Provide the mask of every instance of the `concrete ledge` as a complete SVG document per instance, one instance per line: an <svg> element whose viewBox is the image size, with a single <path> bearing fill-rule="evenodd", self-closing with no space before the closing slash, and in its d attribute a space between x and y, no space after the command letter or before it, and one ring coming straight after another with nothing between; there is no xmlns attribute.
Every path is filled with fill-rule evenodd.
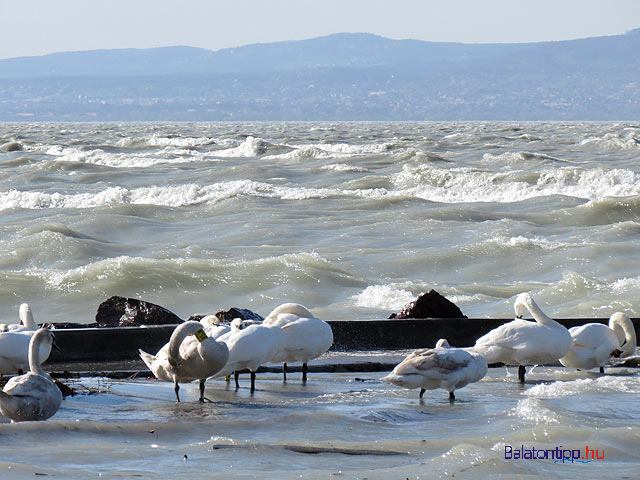
<svg viewBox="0 0 640 480"><path fill-rule="evenodd" d="M446 338L451 345L460 347L473 345L477 338L511 319L449 319L395 319L373 320L345 320L329 321L334 333L333 351L409 349L432 347L439 338ZM161 326L59 329L54 331L57 343L63 353L52 351L47 364L75 362L96 362L130 360L138 359L138 348L154 354L168 341L175 325ZM608 319L600 318L589 319L562 319L558 321L568 328L592 322L608 324ZM637 332L640 326L640 319L632 319Z"/></svg>

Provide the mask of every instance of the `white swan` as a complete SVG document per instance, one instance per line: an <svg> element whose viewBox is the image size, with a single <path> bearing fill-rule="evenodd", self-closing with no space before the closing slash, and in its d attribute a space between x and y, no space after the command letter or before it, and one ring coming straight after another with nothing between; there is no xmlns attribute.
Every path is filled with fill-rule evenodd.
<svg viewBox="0 0 640 480"><path fill-rule="evenodd" d="M276 363L283 362L283 378L286 382L286 373L287 363L302 361L302 382L307 383L307 365L309 361L324 354L333 345L333 333L329 324L313 316L306 307L295 303L285 303L273 310L264 320L265 325L277 326L281 328L284 334L284 343L283 350L269 361Z"/></svg>
<svg viewBox="0 0 640 480"><path fill-rule="evenodd" d="M15 422L33 420L46 420L55 414L59 408L62 401L62 395L60 390L42 368L40 364L39 353L43 344L47 344L50 349L54 339L53 335L49 330L42 328L29 337L30 341L29 350L29 360L30 372L24 375L14 377L9 380L0 394L0 413Z"/></svg>
<svg viewBox="0 0 640 480"><path fill-rule="evenodd" d="M200 321L204 326L205 331L209 337L216 339L226 334L232 330L230 324L221 323L217 316L213 315L208 315L200 319Z"/></svg>
<svg viewBox="0 0 640 480"><path fill-rule="evenodd" d="M529 293L522 293L515 299L514 308L517 319L513 321L502 325L492 330L477 340L475 346L465 350L483 355L488 363L495 363L499 362L509 365L519 365L518 375L520 382L524 383L525 375L525 365L531 365L546 364L556 362L568 352L571 344L571 336L566 328L542 312ZM526 309L531 313L536 322L527 321L522 319Z"/></svg>
<svg viewBox="0 0 640 480"><path fill-rule="evenodd" d="M421 388L420 397L421 399L426 389L442 388L449 392L450 401L456 400L454 391L470 383L479 381L486 375L488 367L486 361L481 355L468 352L458 348L451 348L445 339L439 339L434 349L417 350L412 353L393 369L391 373L381 379L406 388Z"/></svg>
<svg viewBox="0 0 640 480"><path fill-rule="evenodd" d="M627 313L615 312L610 318L608 326L598 323L590 323L568 329L573 341L567 354L559 360L565 367L587 370L599 367L601 372L604 372L604 366L611 356L618 357L625 357L630 355L634 352L637 342L635 329Z"/></svg>
<svg viewBox="0 0 640 480"><path fill-rule="evenodd" d="M282 351L284 342L284 336L281 328L259 324L253 324L242 330L242 321L238 318L231 321L231 332L219 337L219 341L226 343L229 350L229 358L224 368L217 373L214 377L224 377L234 373L236 388L239 388L238 375L240 370L248 369L251 374L251 392L255 392L255 373L259 366L267 362Z"/></svg>
<svg viewBox="0 0 640 480"><path fill-rule="evenodd" d="M9 325L2 331L0 331L0 375L7 373L12 373L24 371L29 367L29 346L31 338L35 333L38 328L28 304L24 303L20 305L19 314L22 325L14 324ZM51 347L51 343L41 342L39 352L39 358L41 363L46 361L50 355Z"/></svg>
<svg viewBox="0 0 640 480"><path fill-rule="evenodd" d="M26 303L22 303L19 308L19 313L20 323L16 324L0 324L0 333L9 332L15 332L28 330L30 331L34 331L38 329L38 326L35 321L29 305Z"/></svg>
<svg viewBox="0 0 640 480"><path fill-rule="evenodd" d="M220 370L225 364L229 356L229 352L225 344L208 337L204 331L201 323L193 321L189 321L178 325L172 334L169 342L162 347L156 355L151 355L139 349L140 356L145 363L158 379L174 383L177 402L180 402L179 395L179 383L190 382L194 380L199 380L200 402L204 402L205 380Z"/></svg>

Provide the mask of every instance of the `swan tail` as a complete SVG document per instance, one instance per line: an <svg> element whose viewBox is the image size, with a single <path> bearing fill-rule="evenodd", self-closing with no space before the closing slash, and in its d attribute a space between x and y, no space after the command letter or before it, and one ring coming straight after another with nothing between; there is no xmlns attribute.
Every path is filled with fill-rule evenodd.
<svg viewBox="0 0 640 480"><path fill-rule="evenodd" d="M146 352L141 349L139 349L139 354L141 358L150 370L153 370L152 366L156 358L155 356L150 354Z"/></svg>

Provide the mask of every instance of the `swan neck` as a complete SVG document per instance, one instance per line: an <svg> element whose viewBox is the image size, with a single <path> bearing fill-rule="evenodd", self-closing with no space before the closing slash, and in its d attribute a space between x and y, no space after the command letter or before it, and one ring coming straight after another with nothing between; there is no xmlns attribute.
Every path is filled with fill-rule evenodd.
<svg viewBox="0 0 640 480"><path fill-rule="evenodd" d="M619 318L618 316L611 319L609 327L615 332L616 328L621 328L624 332L624 344L621 348L622 352L621 356L624 357L631 355L635 350L637 343L637 339L635 329L633 323L625 317Z"/></svg>
<svg viewBox="0 0 640 480"><path fill-rule="evenodd" d="M180 358L180 346L184 340L190 333L189 324L187 323L183 323L176 328L172 334L170 339L169 346L168 356L169 360L177 362Z"/></svg>
<svg viewBox="0 0 640 480"><path fill-rule="evenodd" d="M554 320L543 312L537 304L531 298L531 302L526 304L527 308L537 323L553 327L560 328L564 328L561 324Z"/></svg>
<svg viewBox="0 0 640 480"><path fill-rule="evenodd" d="M20 318L23 325L27 328L31 330L37 330L38 328L31 311L30 307L27 305L25 306L21 306L20 311Z"/></svg>
<svg viewBox="0 0 640 480"><path fill-rule="evenodd" d="M45 330L38 330L32 337L29 346L29 353L28 355L29 365L31 373L39 375L44 375L45 373L40 363L40 347L42 340L43 335L48 332Z"/></svg>

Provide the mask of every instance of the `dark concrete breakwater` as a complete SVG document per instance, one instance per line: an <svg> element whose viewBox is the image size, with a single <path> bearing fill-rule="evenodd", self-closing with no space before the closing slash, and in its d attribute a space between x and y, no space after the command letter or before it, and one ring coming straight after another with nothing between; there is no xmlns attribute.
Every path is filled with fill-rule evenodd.
<svg viewBox="0 0 640 480"><path fill-rule="evenodd" d="M489 319L448 318L444 319L395 319L373 320L340 320L328 321L334 333L334 343L331 350L336 351L379 350L398 350L433 347L438 339L446 338L452 346L464 347L474 345L477 338L512 319ZM138 348L154 353L168 341L175 325L151 325L147 326L95 328L71 328L54 330L57 343L62 352L52 351L47 364L61 363L125 361L138 359ZM567 328L593 322L607 324L609 319L601 318L581 319L558 319ZM640 326L640 319L635 317L632 321L637 332Z"/></svg>

